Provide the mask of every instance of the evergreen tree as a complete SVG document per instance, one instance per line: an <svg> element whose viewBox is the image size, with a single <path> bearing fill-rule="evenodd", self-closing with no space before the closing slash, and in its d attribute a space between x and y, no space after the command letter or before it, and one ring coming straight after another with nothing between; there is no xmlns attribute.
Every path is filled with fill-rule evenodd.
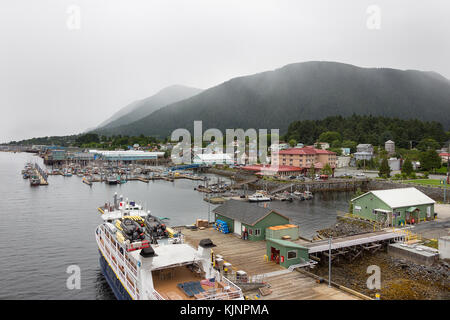
<svg viewBox="0 0 450 320"><path fill-rule="evenodd" d="M391 170L388 163L388 159L387 158L383 158L383 159L380 166L379 172L379 176L381 177L385 177L389 178Z"/></svg>
<svg viewBox="0 0 450 320"><path fill-rule="evenodd" d="M295 139L291 139L289 140L289 144L291 147L295 147L297 145L297 141Z"/></svg>
<svg viewBox="0 0 450 320"><path fill-rule="evenodd" d="M423 170L430 171L434 169L442 167L441 166L441 159L439 155L435 150L431 149L425 151L420 154L420 158L421 168Z"/></svg>
<svg viewBox="0 0 450 320"><path fill-rule="evenodd" d="M314 179L315 175L315 167L313 163L308 171L308 174L311 179Z"/></svg>
<svg viewBox="0 0 450 320"><path fill-rule="evenodd" d="M321 170L322 174L324 174L330 176L332 175L332 169L329 163L326 163L323 169Z"/></svg>
<svg viewBox="0 0 450 320"><path fill-rule="evenodd" d="M413 166L411 160L408 158L406 158L400 171L408 176L410 176L413 171Z"/></svg>

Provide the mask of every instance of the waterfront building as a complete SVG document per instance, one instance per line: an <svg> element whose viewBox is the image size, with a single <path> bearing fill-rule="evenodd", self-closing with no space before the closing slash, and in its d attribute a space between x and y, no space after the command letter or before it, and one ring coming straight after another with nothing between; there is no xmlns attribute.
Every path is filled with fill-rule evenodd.
<svg viewBox="0 0 450 320"><path fill-rule="evenodd" d="M207 153L205 154L198 154L194 156L193 163L196 164L206 165L227 164L233 164L234 162L232 158L229 154L225 153L217 153L213 154L211 153Z"/></svg>
<svg viewBox="0 0 450 320"><path fill-rule="evenodd" d="M309 249L298 244L294 242L285 240L269 238L266 241L266 253L268 260L273 261L283 267L288 268L292 265L296 265L310 261L309 260Z"/></svg>
<svg viewBox="0 0 450 320"><path fill-rule="evenodd" d="M227 201L213 210L215 214L215 221L220 220L225 221L229 231L240 236L241 238L252 241L265 240L266 236L266 229L273 226L285 225L290 223L289 218L274 210L266 206L260 206L260 205L232 199Z"/></svg>
<svg viewBox="0 0 450 320"><path fill-rule="evenodd" d="M415 224L421 221L434 219L434 207L435 201L417 189L415 188L395 188L397 189L379 190L374 190L366 193L351 200L352 206L352 214L361 218L378 222L386 226L398 226L406 224Z"/></svg>
<svg viewBox="0 0 450 320"><path fill-rule="evenodd" d="M288 166L301 168L303 172L307 172L313 165L316 171L324 168L326 164L329 164L333 171L336 167L336 162L337 160L336 153L328 150L317 149L311 146L301 148L292 148L279 151L278 159L274 159L274 165L284 166Z"/></svg>
<svg viewBox="0 0 450 320"><path fill-rule="evenodd" d="M164 157L164 152L149 152L138 150L115 151L99 150L89 150L89 153L93 154L97 158L108 161L134 161L155 160Z"/></svg>
<svg viewBox="0 0 450 320"><path fill-rule="evenodd" d="M301 173L302 173L303 169L298 167L293 166L281 165L278 166L274 165L267 165L256 164L252 165L248 165L241 168L243 170L252 172L257 175L266 176L273 176L275 175L282 176L297 175Z"/></svg>
<svg viewBox="0 0 450 320"><path fill-rule="evenodd" d="M336 167L338 168L342 168L349 167L350 165L350 163L351 157L347 156L338 156L337 158Z"/></svg>

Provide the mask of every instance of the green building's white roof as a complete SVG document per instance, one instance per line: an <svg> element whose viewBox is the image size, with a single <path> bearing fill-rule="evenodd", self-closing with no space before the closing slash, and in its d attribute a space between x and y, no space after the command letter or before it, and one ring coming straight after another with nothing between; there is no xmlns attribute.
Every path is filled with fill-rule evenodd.
<svg viewBox="0 0 450 320"><path fill-rule="evenodd" d="M378 198L392 208L410 207L413 206L431 204L435 204L435 201L417 189L413 187L409 188L401 188L382 190L376 190L370 191L362 195L351 200L353 201L366 195L370 193Z"/></svg>

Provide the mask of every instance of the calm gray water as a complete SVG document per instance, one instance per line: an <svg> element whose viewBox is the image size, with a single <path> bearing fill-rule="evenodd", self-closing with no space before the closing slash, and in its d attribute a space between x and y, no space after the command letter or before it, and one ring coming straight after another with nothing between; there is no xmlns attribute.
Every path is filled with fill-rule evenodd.
<svg viewBox="0 0 450 320"><path fill-rule="evenodd" d="M30 187L29 181L22 178L21 171L27 161L42 163L41 158L25 153L8 153L0 152L0 219L0 299L115 299L101 273L98 262L98 253L94 236L95 227L101 222L97 207L111 200L115 192L143 204L155 215L170 218L170 225L180 225L191 224L198 218L208 219L208 204L202 200L203 194L193 190L199 182L187 180L177 180L173 183L165 181L157 181L147 184L137 181L115 186L97 183L90 187L82 183L79 177L49 176L49 186ZM330 226L335 222L337 210L346 210L350 193L331 193L322 195L317 194L313 200L293 203L272 202L270 205L291 217L293 222L300 225L301 232L305 235L311 234L315 230ZM66 271L69 265L78 265L81 270L81 290L69 290L66 286L68 275Z"/></svg>

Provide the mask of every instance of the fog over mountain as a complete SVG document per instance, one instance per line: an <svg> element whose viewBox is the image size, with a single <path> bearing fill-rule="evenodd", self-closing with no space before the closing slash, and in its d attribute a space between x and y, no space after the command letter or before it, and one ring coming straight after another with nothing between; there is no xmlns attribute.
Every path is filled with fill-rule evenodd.
<svg viewBox="0 0 450 320"><path fill-rule="evenodd" d="M353 0L339 1L333 0L311 1L285 0L213 0L124 1L120 0L96 1L60 1L2 0L0 7L0 37L2 45L0 52L0 107L4 115L0 120L0 143L37 137L71 135L94 129L127 114L137 106L131 102L151 96L159 90L173 84L180 84L196 88L212 88L230 79L276 69L289 64L308 61L333 61L371 68L383 67L405 70L411 69L437 72L450 79L450 0L434 0L430 6L420 1L398 0L381 0L373 1ZM231 106L232 115L222 116L220 112L210 117L236 117L240 122L239 114L246 110L236 110ZM128 105L127 109L110 119L113 114ZM158 129L162 123L153 128L159 132L167 131ZM291 114L292 121L301 115ZM269 115L274 121L280 115ZM257 126L268 124L264 119ZM448 113L438 117L449 118ZM285 99L297 99L295 95Z"/></svg>
<svg viewBox="0 0 450 320"><path fill-rule="evenodd" d="M201 89L178 85L174 85L169 87L168 87L161 90L155 94L147 98L133 102L121 109L112 116L100 124L96 129L103 129L116 127L129 124L144 117L149 115L160 108L175 102L188 98L201 92Z"/></svg>
<svg viewBox="0 0 450 320"><path fill-rule="evenodd" d="M186 128L192 131L194 120L203 120L203 130L210 128L217 128L223 131L228 128L251 128L280 129L283 134L292 121L308 119L321 119L331 115L349 116L353 114L395 117L406 119L417 118L423 120L433 120L441 122L446 128L450 128L450 81L437 73L412 70L405 71L387 68L363 68L344 63L311 61L302 63L290 64L278 69L232 79L189 98L166 106L130 124L117 127L111 130L95 130L103 134L149 135L166 136L178 128Z"/></svg>

